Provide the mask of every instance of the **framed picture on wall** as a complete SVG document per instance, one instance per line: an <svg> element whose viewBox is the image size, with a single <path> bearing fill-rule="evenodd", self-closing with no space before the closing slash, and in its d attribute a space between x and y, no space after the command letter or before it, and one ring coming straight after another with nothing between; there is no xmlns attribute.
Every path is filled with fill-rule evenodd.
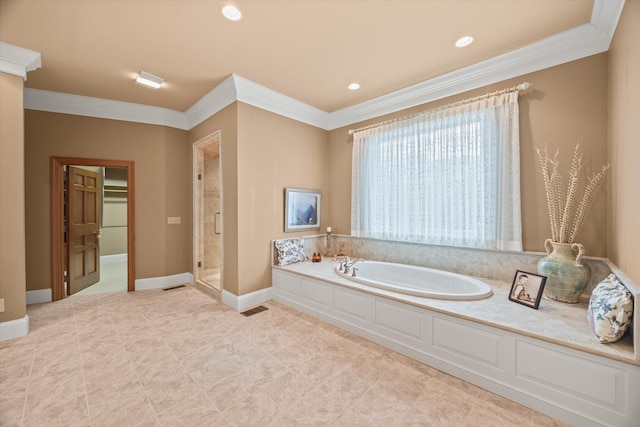
<svg viewBox="0 0 640 427"><path fill-rule="evenodd" d="M519 270L516 271L509 295L509 300L528 306L535 309L538 309L547 277Z"/></svg>
<svg viewBox="0 0 640 427"><path fill-rule="evenodd" d="M316 190L307 190L303 189L285 188L285 217L284 232L291 232L318 229L320 228L321 196L321 192Z"/></svg>

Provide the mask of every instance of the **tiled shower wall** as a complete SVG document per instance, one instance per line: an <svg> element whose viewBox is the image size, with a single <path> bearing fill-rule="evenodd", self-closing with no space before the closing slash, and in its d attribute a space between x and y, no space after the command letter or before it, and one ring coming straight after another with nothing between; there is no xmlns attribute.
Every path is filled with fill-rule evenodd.
<svg viewBox="0 0 640 427"><path fill-rule="evenodd" d="M203 218L203 250L204 254L203 265L203 276L219 271L220 267L221 235L215 234L214 225L216 212L221 212L220 197L220 179L219 156L205 156L203 180L204 187L203 196L203 205L204 209ZM221 223L218 223L218 231L221 231ZM219 215L218 221L222 220Z"/></svg>

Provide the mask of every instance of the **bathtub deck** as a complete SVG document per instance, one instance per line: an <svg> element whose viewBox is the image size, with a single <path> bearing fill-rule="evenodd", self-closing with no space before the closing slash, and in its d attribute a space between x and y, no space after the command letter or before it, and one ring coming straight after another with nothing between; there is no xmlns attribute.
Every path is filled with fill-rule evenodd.
<svg viewBox="0 0 640 427"><path fill-rule="evenodd" d="M396 294L352 281L334 271L335 262L312 263L307 262L285 267L274 267L272 273L274 299L480 387L573 425L593 427L637 427L640 414L640 365L631 335L616 343L602 344L594 337L586 319L587 303L571 305L545 299L537 310L508 300L510 283L480 279L492 286L494 295L487 299L467 301L430 299Z"/></svg>
<svg viewBox="0 0 640 427"><path fill-rule="evenodd" d="M406 295L399 297L394 293L360 284L339 276L334 270L336 263L324 261L319 263L305 262L282 267L274 266L275 268L330 282L345 287L383 296L391 299L463 319L472 321L563 346L634 365L640 366L640 360L636 359L632 338L628 331L620 342L605 344L598 342L591 330L586 318L588 300L577 304L565 304L543 297L538 310L510 301L508 295L511 284L494 280L478 278L492 286L494 295L486 299L470 301L456 301L431 299Z"/></svg>

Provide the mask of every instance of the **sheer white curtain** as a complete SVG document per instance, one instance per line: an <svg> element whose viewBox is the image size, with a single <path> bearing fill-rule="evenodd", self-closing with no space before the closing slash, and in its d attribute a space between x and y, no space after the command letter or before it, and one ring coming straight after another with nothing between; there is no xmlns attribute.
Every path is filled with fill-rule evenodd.
<svg viewBox="0 0 640 427"><path fill-rule="evenodd" d="M354 133L352 168L352 234L356 236L393 240L485 248L522 250L520 199L518 91L490 97L460 106L426 112Z"/></svg>

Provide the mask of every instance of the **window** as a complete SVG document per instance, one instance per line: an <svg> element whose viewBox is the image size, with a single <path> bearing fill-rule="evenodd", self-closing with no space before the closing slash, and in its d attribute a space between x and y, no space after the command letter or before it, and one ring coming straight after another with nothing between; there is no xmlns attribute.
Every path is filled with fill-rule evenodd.
<svg viewBox="0 0 640 427"><path fill-rule="evenodd" d="M473 247L522 250L520 214L518 112L517 91L457 107L426 112L354 133L352 192L352 234L356 236L403 241Z"/></svg>

